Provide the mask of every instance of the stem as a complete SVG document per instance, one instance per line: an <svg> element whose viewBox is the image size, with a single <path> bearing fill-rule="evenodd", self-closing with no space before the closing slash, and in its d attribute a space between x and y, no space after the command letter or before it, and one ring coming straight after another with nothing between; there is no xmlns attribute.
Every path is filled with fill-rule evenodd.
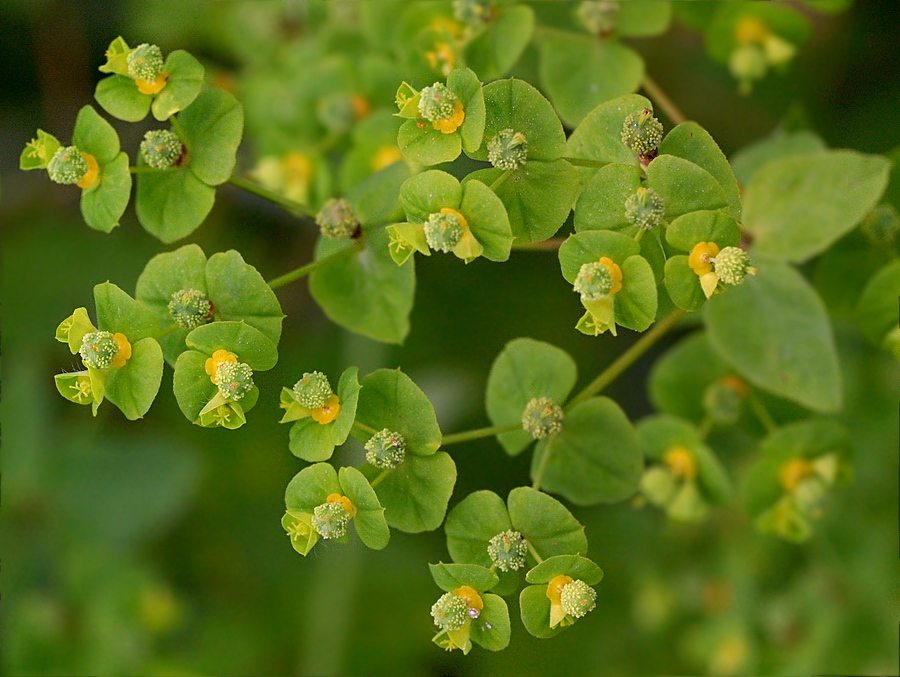
<svg viewBox="0 0 900 677"><path fill-rule="evenodd" d="M639 228L637 232L634 237L634 241L638 244L646 231L642 228Z"/></svg>
<svg viewBox="0 0 900 677"><path fill-rule="evenodd" d="M702 421L698 429L701 436L701 438L705 440L708 435L714 424L713 418L708 413Z"/></svg>
<svg viewBox="0 0 900 677"><path fill-rule="evenodd" d="M371 487L375 487L382 481L391 473L392 469L385 469L369 483Z"/></svg>
<svg viewBox="0 0 900 677"><path fill-rule="evenodd" d="M290 199L273 191L271 191L256 183L242 177L234 173L228 180L229 183L270 201L295 214L301 214L310 217L315 217L315 212L308 206Z"/></svg>
<svg viewBox="0 0 900 677"><path fill-rule="evenodd" d="M535 478L532 485L532 488L539 491L540 489L547 466L554 447L549 445L545 446L543 455L535 472Z"/></svg>
<svg viewBox="0 0 900 677"><path fill-rule="evenodd" d="M493 191L503 183L511 174L513 170L506 170L488 187Z"/></svg>
<svg viewBox="0 0 900 677"><path fill-rule="evenodd" d="M777 424L771 416L762 402L757 398L755 394L750 394L748 400L755 415L769 434L778 428Z"/></svg>
<svg viewBox="0 0 900 677"><path fill-rule="evenodd" d="M528 549L530 553L534 558L537 562L539 564L544 561L537 552L533 546L530 541L526 540L526 544Z"/></svg>
<svg viewBox="0 0 900 677"><path fill-rule="evenodd" d="M378 433L378 431L363 423L357 420L353 421L353 426L371 435L374 435Z"/></svg>
<svg viewBox="0 0 900 677"><path fill-rule="evenodd" d="M176 116L169 116L169 122L171 123L172 127L179 138L184 145L187 138L184 133L183 129L178 121Z"/></svg>
<svg viewBox="0 0 900 677"><path fill-rule="evenodd" d="M268 282L269 287L274 290L306 276L318 268L337 258L360 251L363 247L363 241L359 240L351 246L295 269L276 278Z"/></svg>
<svg viewBox="0 0 900 677"><path fill-rule="evenodd" d="M595 160L571 157L566 156L566 157L561 158L573 166L577 166L593 168L601 168L605 167L607 163Z"/></svg>
<svg viewBox="0 0 900 677"><path fill-rule="evenodd" d="M665 318L659 322L623 353L585 388L568 403L567 408L586 400L600 392L610 384L648 350L674 326L687 313L681 309L676 309Z"/></svg>
<svg viewBox="0 0 900 677"><path fill-rule="evenodd" d="M642 86L652 100L664 111L671 121L677 125L682 124L688 120L685 116L652 78L645 74L642 82Z"/></svg>
<svg viewBox="0 0 900 677"><path fill-rule="evenodd" d="M518 423L514 424L481 428L448 435L442 438L442 446L488 437L521 429L521 425Z"/></svg>
<svg viewBox="0 0 900 677"><path fill-rule="evenodd" d="M519 243L513 243L512 250L529 251L554 251L559 249L561 245L565 242L566 238L553 238L541 242Z"/></svg>

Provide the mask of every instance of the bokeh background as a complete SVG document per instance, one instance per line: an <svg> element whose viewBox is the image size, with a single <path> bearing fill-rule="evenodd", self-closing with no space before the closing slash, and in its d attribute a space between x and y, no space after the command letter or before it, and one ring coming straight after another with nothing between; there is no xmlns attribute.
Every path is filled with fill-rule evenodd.
<svg viewBox="0 0 900 677"><path fill-rule="evenodd" d="M502 653L446 654L431 644L430 604L438 595L425 564L448 559L441 532L409 536L395 531L386 551L322 544L305 560L293 551L280 525L284 487L302 464L290 454L274 396L264 398L240 431L207 430L188 424L175 404L168 369L160 396L147 418L130 424L110 405L95 418L56 395L52 374L77 367L73 357L51 337L58 322L91 298L92 285L109 279L130 292L149 257L168 249L140 228L131 210L110 236L88 230L79 216L76 191L51 184L41 172L18 172L18 155L38 126L67 140L78 109L92 100L105 48L115 36L193 52L219 85L240 88L251 56L242 41L254 26L274 26L273 41L289 42L302 36L305 2L4 0L0 7L0 151L3 236L3 332L2 673L8 675L201 675L216 674L377 675L896 674L898 670L898 407L900 372L896 361L862 342L850 325L836 321L848 405L840 417L856 438L855 483L837 490L813 539L800 548L756 535L738 506L720 510L701 526L674 526L654 511L623 505L573 510L587 526L591 555L604 569L597 610L555 640L532 639L514 617L512 646ZM278 368L256 378L263 393L276 393L304 371L402 366L432 399L445 432L484 426L483 391L490 363L506 342L521 335L549 341L573 353L585 384L634 338L588 338L571 329L578 310L551 252L519 252L503 266L479 260L467 267L445 256L420 262L411 334L403 346L386 346L346 332L325 319L300 281L278 292L287 316ZM740 97L726 69L710 60L698 33L678 24L659 38L630 41L647 60L648 70L690 118L706 126L730 155L783 123L810 126L832 146L884 153L900 144L900 15L893 0L866 0L837 15L815 15L813 37L787 73L768 78L749 98ZM316 229L247 193L225 186L209 219L190 239L208 253L235 248L268 279L310 260ZM502 494L528 481L528 454L510 460L491 439L451 448L460 475L451 506L472 490L490 488ZM645 385L653 361L679 339L675 333L608 390L634 419L651 412ZM754 459L754 440L712 437L712 444L737 474ZM126 149L133 153L146 127L115 122ZM359 462L360 450L351 444L336 457L340 463ZM246 168L253 152L252 135L238 164ZM520 70L528 78L535 58L529 50ZM352 13L354 3L330 3Z"/></svg>

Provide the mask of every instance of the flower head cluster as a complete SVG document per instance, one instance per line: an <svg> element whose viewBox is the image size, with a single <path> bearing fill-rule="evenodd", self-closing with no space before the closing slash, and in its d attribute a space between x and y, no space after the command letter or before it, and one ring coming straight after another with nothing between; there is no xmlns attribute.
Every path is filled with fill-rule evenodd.
<svg viewBox="0 0 900 677"><path fill-rule="evenodd" d="M523 429L530 433L534 439L543 439L556 434L561 430L564 411L549 398L543 397L530 399L524 410L521 421Z"/></svg>
<svg viewBox="0 0 900 677"><path fill-rule="evenodd" d="M391 431L385 428L371 437L365 444L366 453L365 457L367 462L377 467L388 469L396 468L405 461L406 451L406 442L404 437L399 433Z"/></svg>
<svg viewBox="0 0 900 677"><path fill-rule="evenodd" d="M182 289L173 293L167 308L178 326L185 329L193 329L209 322L213 318L214 307L205 294L197 289Z"/></svg>
<svg viewBox="0 0 900 677"><path fill-rule="evenodd" d="M219 392L224 398L235 401L244 397L254 386L251 368L248 364L234 361L218 363L213 380L217 386Z"/></svg>
<svg viewBox="0 0 900 677"><path fill-rule="evenodd" d="M463 216L455 210L446 208L439 212L431 214L424 226L424 231L427 244L432 250L450 253L463 237L467 224Z"/></svg>
<svg viewBox="0 0 900 677"><path fill-rule="evenodd" d="M699 521L705 517L709 509L709 504L700 492L698 485L699 467L696 454L686 446L675 445L668 448L663 455L662 464L647 468L641 480L641 492L649 502L664 509L671 519L684 522Z"/></svg>
<svg viewBox="0 0 900 677"><path fill-rule="evenodd" d="M457 96L442 83L438 82L421 90L418 108L421 117L433 123L450 119L454 114L456 105L459 101Z"/></svg>
<svg viewBox="0 0 900 677"><path fill-rule="evenodd" d="M352 207L344 198L330 198L323 206L316 216L316 223L319 227L322 235L331 239L347 239L352 237L360 226L360 222L356 216Z"/></svg>
<svg viewBox="0 0 900 677"><path fill-rule="evenodd" d="M90 168L85 156L76 146L58 147L47 167L49 177L53 182L66 185L72 185L77 184L85 178Z"/></svg>
<svg viewBox="0 0 900 677"><path fill-rule="evenodd" d="M492 561L500 571L505 572L517 570L525 566L527 549L527 542L519 531L507 530L491 538L487 547L487 552Z"/></svg>
<svg viewBox="0 0 900 677"><path fill-rule="evenodd" d="M163 72L164 63L161 51L158 46L146 43L142 43L129 53L126 60L129 76L137 80L141 80L148 83L155 82Z"/></svg>
<svg viewBox="0 0 900 677"><path fill-rule="evenodd" d="M596 35L608 35L616 29L620 7L619 3L613 0L586 0L580 3L577 11L579 19L590 32Z"/></svg>
<svg viewBox="0 0 900 677"><path fill-rule="evenodd" d="M489 0L453 0L454 18L461 23L465 24L474 28L478 28L487 24L493 19L494 11L493 3Z"/></svg>
<svg viewBox="0 0 900 677"><path fill-rule="evenodd" d="M662 223L665 212L665 205L661 196L651 188L639 187L635 193L627 198L624 206L626 219L632 224L643 230L649 230Z"/></svg>
<svg viewBox="0 0 900 677"><path fill-rule="evenodd" d="M624 145L640 155L648 155L657 149L663 137L663 127L660 121L654 117L651 110L645 108L639 112L633 113L625 118L621 134L621 138Z"/></svg>
<svg viewBox="0 0 900 677"><path fill-rule="evenodd" d="M346 535L348 525L352 516L343 503L339 501L329 501L314 508L312 520L312 526L319 535L326 539L332 539L341 538Z"/></svg>
<svg viewBox="0 0 900 677"><path fill-rule="evenodd" d="M546 594L551 603L550 616L550 628L570 625L587 614L595 608L596 591L582 580L561 574L553 578L547 585Z"/></svg>
<svg viewBox="0 0 900 677"><path fill-rule="evenodd" d="M466 602L463 598L451 592L443 594L431 607L431 615L434 620L434 624L442 630L449 631L453 631L461 629L470 619Z"/></svg>
<svg viewBox="0 0 900 677"><path fill-rule="evenodd" d="M132 346L122 333L112 333L108 331L92 331L83 336L79 353L85 365L94 369L104 369L124 366L132 354Z"/></svg>
<svg viewBox="0 0 900 677"><path fill-rule="evenodd" d="M699 276L702 289L706 297L710 298L716 291L720 282L731 285L741 284L745 280L747 275L756 275L756 268L749 265L749 255L740 248L731 246L720 249L714 242L700 242L695 245L690 253L688 261L689 267Z"/></svg>
<svg viewBox="0 0 900 677"><path fill-rule="evenodd" d="M326 375L318 371L305 373L294 385L292 391L294 397L299 404L309 409L316 409L325 405L333 393L331 386Z"/></svg>
<svg viewBox="0 0 900 677"><path fill-rule="evenodd" d="M179 159L183 152L184 148L179 137L170 130L153 130L146 133L140 145L140 155L149 167L160 170L170 169Z"/></svg>
<svg viewBox="0 0 900 677"><path fill-rule="evenodd" d="M525 135L508 128L502 130L487 141L488 159L494 167L504 170L515 170L526 162L528 146Z"/></svg>

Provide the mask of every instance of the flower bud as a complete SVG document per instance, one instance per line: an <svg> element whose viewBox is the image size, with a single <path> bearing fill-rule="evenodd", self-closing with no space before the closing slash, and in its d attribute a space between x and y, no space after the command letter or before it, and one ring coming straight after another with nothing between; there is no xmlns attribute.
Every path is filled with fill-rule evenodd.
<svg viewBox="0 0 900 677"><path fill-rule="evenodd" d="M492 137L487 141L488 159L494 167L504 170L513 170L524 164L527 159L527 140L524 134L507 128L500 131L497 135Z"/></svg>
<svg viewBox="0 0 900 677"><path fill-rule="evenodd" d="M239 400L253 388L252 368L244 362L221 362L216 369L214 379L220 393L224 397L233 400Z"/></svg>
<svg viewBox="0 0 900 677"><path fill-rule="evenodd" d="M714 270L720 281L730 285L736 285L743 282L747 274L755 275L756 270L749 265L749 255L743 250L737 247L730 246L724 248L712 259L714 266Z"/></svg>
<svg viewBox="0 0 900 677"><path fill-rule="evenodd" d="M432 250L444 252L451 252L461 239L465 230L458 214L454 211L441 211L443 212L430 214L428 221L423 225L427 244Z"/></svg>
<svg viewBox="0 0 900 677"><path fill-rule="evenodd" d="M454 18L459 22L465 24L474 28L478 28L487 24L493 19L495 10L493 4L490 0L453 0Z"/></svg>
<svg viewBox="0 0 900 677"><path fill-rule="evenodd" d="M491 538L487 547L488 554L492 562L500 571L505 572L517 570L525 566L526 562L527 543L520 532L512 530L506 530Z"/></svg>
<svg viewBox="0 0 900 677"><path fill-rule="evenodd" d="M316 532L324 538L329 539L340 538L346 535L347 531L347 526L351 518L351 514L340 501L332 501L319 505L314 509L311 523Z"/></svg>
<svg viewBox="0 0 900 677"><path fill-rule="evenodd" d="M424 88L421 92L418 108L421 117L433 123L448 120L454 115L458 98L451 90L441 83L435 83L434 85Z"/></svg>
<svg viewBox="0 0 900 677"><path fill-rule="evenodd" d="M534 439L543 439L556 434L561 430L561 425L564 415L563 410L548 397L532 398L526 406L521 419L523 429L529 432Z"/></svg>
<svg viewBox="0 0 900 677"><path fill-rule="evenodd" d="M195 289L181 289L173 294L167 307L175 322L180 327L186 329L193 329L207 323L212 319L214 308L212 304L204 293Z"/></svg>
<svg viewBox="0 0 900 677"><path fill-rule="evenodd" d="M371 437L365 444L367 462L377 467L388 469L396 468L405 461L406 449L406 440L401 434L389 430L385 428Z"/></svg>
<svg viewBox="0 0 900 677"><path fill-rule="evenodd" d="M49 177L53 182L65 185L71 185L79 183L89 171L89 165L83 153L75 146L58 148L49 163L47 169Z"/></svg>
<svg viewBox="0 0 900 677"><path fill-rule="evenodd" d="M590 262L582 265L574 283L574 290L586 300L595 301L608 296L615 286L615 282L610 268L599 262Z"/></svg>
<svg viewBox="0 0 900 677"><path fill-rule="evenodd" d="M316 223L319 227L322 235L331 239L347 239L352 237L360 226L359 222L349 202L342 198L330 198L323 206L316 217Z"/></svg>
<svg viewBox="0 0 900 677"><path fill-rule="evenodd" d="M622 128L621 137L623 144L640 155L646 155L657 149L663 137L663 125L653 115L651 110L646 108L639 112L633 113L626 117Z"/></svg>
<svg viewBox="0 0 900 677"><path fill-rule="evenodd" d="M94 369L106 369L112 366L114 360L118 354L120 347L111 332L105 331L96 331L84 335L79 353L85 365Z"/></svg>
<svg viewBox="0 0 900 677"><path fill-rule="evenodd" d="M595 608L595 602L597 595L596 591L590 586L580 579L576 579L564 586L560 593L560 602L565 613L575 618L580 618L584 616Z"/></svg>
<svg viewBox="0 0 900 677"><path fill-rule="evenodd" d="M579 18L587 29L593 34L603 36L608 35L616 29L620 6L618 2L607 0L587 0L580 3L577 12Z"/></svg>
<svg viewBox="0 0 900 677"><path fill-rule="evenodd" d="M146 133L140 145L140 154L146 164L154 169L163 170L171 168L180 158L184 149L182 142L176 134L169 130L153 130Z"/></svg>
<svg viewBox="0 0 900 677"><path fill-rule="evenodd" d="M463 598L450 592L442 595L434 604L431 608L431 614L437 627L445 631L453 631L462 628L470 619L466 602Z"/></svg>
<svg viewBox="0 0 900 677"><path fill-rule="evenodd" d="M126 60L127 62L128 73L130 77L152 83L162 74L164 65L162 54L160 48L155 45L145 43L140 45L129 53Z"/></svg>
<svg viewBox="0 0 900 677"><path fill-rule="evenodd" d="M655 190L639 187L636 192L625 200L625 217L632 224L643 230L648 230L662 223L665 210L664 200Z"/></svg>
<svg viewBox="0 0 900 677"><path fill-rule="evenodd" d="M745 44L734 49L730 55L728 67L733 76L740 82L740 91L744 94L748 94L754 81L762 79L766 75L768 64L765 52L758 46L754 44Z"/></svg>
<svg viewBox="0 0 900 677"><path fill-rule="evenodd" d="M327 404L333 392L327 377L321 372L315 371L310 373L304 373L301 379L295 383L292 390L294 397L300 405L309 409L317 409Z"/></svg>

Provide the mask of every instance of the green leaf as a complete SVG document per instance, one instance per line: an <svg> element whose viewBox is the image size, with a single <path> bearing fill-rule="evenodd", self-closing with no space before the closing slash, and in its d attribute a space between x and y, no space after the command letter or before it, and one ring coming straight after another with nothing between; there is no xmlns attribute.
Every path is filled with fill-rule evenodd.
<svg viewBox="0 0 900 677"><path fill-rule="evenodd" d="M94 298L97 317L97 325L100 330L124 334L132 344L137 342L144 338L155 336L159 328L158 320L151 311L114 284L106 282L94 286Z"/></svg>
<svg viewBox="0 0 900 677"><path fill-rule="evenodd" d="M677 255L666 260L665 267L665 286L671 300L678 307L688 311L695 311L700 309L707 300L704 292L701 286L699 277L689 265L689 257L684 255Z"/></svg>
<svg viewBox="0 0 900 677"><path fill-rule="evenodd" d="M597 261L602 257L607 257L620 266L630 257L639 254L641 246L632 239L617 232L605 231L586 231L570 236L561 246L559 252L560 264L563 276L569 284L574 284L581 267L585 263Z"/></svg>
<svg viewBox="0 0 900 677"><path fill-rule="evenodd" d="M494 190L506 209L512 234L518 242L539 242L552 237L568 217L577 195L578 175L575 169L567 162L563 160L548 162L529 160L525 165L514 171ZM472 172L463 180L464 186L475 179L490 186L505 172L495 167Z"/></svg>
<svg viewBox="0 0 900 677"><path fill-rule="evenodd" d="M166 120L171 116L189 107L198 96L202 87L205 73L203 66L191 55L187 51L177 50L170 53L166 59L164 69L168 76L165 86L156 96L152 104L152 111L155 118L160 121Z"/></svg>
<svg viewBox="0 0 900 677"><path fill-rule="evenodd" d="M596 106L635 91L639 86L644 73L643 59L634 51L616 40L600 40L573 33L569 35L553 34L543 36L539 42L540 56L540 80L564 123L572 128L579 125Z"/></svg>
<svg viewBox="0 0 900 677"><path fill-rule="evenodd" d="M147 337L132 343L132 355L124 366L113 368L107 376L105 392L105 398L118 407L129 421L139 419L148 411L158 392L161 382L164 362L160 346L154 338Z"/></svg>
<svg viewBox="0 0 900 677"><path fill-rule="evenodd" d="M792 133L787 133L783 131L778 131L760 141L742 149L733 156L731 163L735 174L740 183L746 186L759 169L772 161L791 156L806 155L826 150L826 146L819 136L809 131L800 131Z"/></svg>
<svg viewBox="0 0 900 677"><path fill-rule="evenodd" d="M499 651L505 649L510 641L511 631L508 607L503 599L495 594L484 594L482 598L484 606L478 618L472 621L470 638L472 642L490 651Z"/></svg>
<svg viewBox="0 0 900 677"><path fill-rule="evenodd" d="M129 122L136 122L144 119L149 111L153 100L152 95L139 93L134 80L124 75L115 74L98 81L95 92L95 99L105 111L114 117Z"/></svg>
<svg viewBox="0 0 900 677"><path fill-rule="evenodd" d="M555 636L564 628L559 625L550 629L550 601L546 594L546 586L533 585L523 589L519 599L521 619L527 631L532 635L539 638L547 638Z"/></svg>
<svg viewBox="0 0 900 677"><path fill-rule="evenodd" d="M499 534L513 528L504 502L495 492L483 490L471 493L448 513L444 528L447 539L447 549L454 562L490 567L492 562L487 550L490 539ZM497 572L501 582L491 588L499 594L509 594L518 588L518 572Z"/></svg>
<svg viewBox="0 0 900 677"><path fill-rule="evenodd" d="M338 479L341 486L343 495L347 496L356 508L357 512L353 519L354 526L360 538L367 547L376 550L380 550L387 546L390 538L390 532L384 516L384 510L381 506L373 489L360 471L352 467L344 467L339 470Z"/></svg>
<svg viewBox="0 0 900 677"><path fill-rule="evenodd" d="M399 370L379 369L363 378L361 382L362 391L359 396L356 415L358 421L378 431L386 428L391 431L400 433L406 441L408 454L423 456L432 455L440 448L442 437L433 407L427 397L409 377ZM369 435L355 430L356 435L368 439Z"/></svg>
<svg viewBox="0 0 900 677"><path fill-rule="evenodd" d="M327 496L334 493L341 494L342 490L337 473L331 465L326 463L318 463L302 470L294 476L286 487L285 496L285 503L288 510L312 512L314 508L326 502Z"/></svg>
<svg viewBox="0 0 900 677"><path fill-rule="evenodd" d="M637 489L642 470L643 460L633 427L624 412L609 398L593 398L577 405L567 411L561 432L537 445L532 461L532 479L538 479L539 470L544 469L541 487L558 494L578 505L619 502L631 496Z"/></svg>
<svg viewBox="0 0 900 677"><path fill-rule="evenodd" d="M92 106L86 105L80 109L73 132L72 143L82 151L91 154L101 166L111 162L119 155L120 147L118 135L112 125L101 117Z"/></svg>
<svg viewBox="0 0 900 677"><path fill-rule="evenodd" d="M197 228L211 211L215 198L215 188L204 183L185 166L174 170L140 173L137 179L136 210L139 221L144 228L163 242L168 244L187 236Z"/></svg>
<svg viewBox="0 0 900 677"><path fill-rule="evenodd" d="M560 158L565 152L566 140L562 125L550 102L533 86L522 80L511 78L493 82L484 88L484 95L487 113L484 135L487 140L493 138L502 130L511 129L526 136L528 161L535 160L551 162ZM488 151L485 143L475 152L468 153L472 158L483 161L488 161Z"/></svg>
<svg viewBox="0 0 900 677"><path fill-rule="evenodd" d="M289 448L292 454L303 460L310 462L320 462L330 459L336 445L333 427L333 423L321 424L310 417L294 421L289 434Z"/></svg>
<svg viewBox="0 0 900 677"><path fill-rule="evenodd" d="M709 172L717 181L724 192L728 205L728 213L736 219L741 219L741 200L740 191L734 171L718 145L706 130L696 123L689 121L676 126L666 135L659 147L659 153L676 156L689 161Z"/></svg>
<svg viewBox="0 0 900 677"><path fill-rule="evenodd" d="M711 242L717 244L720 249L730 246L736 247L740 245L741 239L740 227L734 219L721 211L698 211L685 214L675 219L666 230L666 238L669 244L679 250L689 252L700 242Z"/></svg>
<svg viewBox="0 0 900 677"><path fill-rule="evenodd" d="M242 321L218 321L193 329L186 337L186 345L211 357L219 348L234 353L238 360L247 364L255 371L266 371L274 367L278 359L277 349L274 343L257 329Z"/></svg>
<svg viewBox="0 0 900 677"><path fill-rule="evenodd" d="M387 473L384 479L374 488L385 511L385 516L389 525L394 528L409 533L436 530L443 521L456 479L456 468L452 459L446 452L440 451L433 455L423 456L408 454L403 464ZM381 469L366 464L361 470L370 481L382 473Z"/></svg>
<svg viewBox="0 0 900 677"><path fill-rule="evenodd" d="M358 381L358 368L349 366L340 376L336 393L340 403L341 409L333 424L334 445L342 445L348 437L355 421L358 404L358 398L361 387Z"/></svg>
<svg viewBox="0 0 900 677"><path fill-rule="evenodd" d="M526 5L500 5L495 8L496 16L483 32L479 34L466 44L464 52L466 64L485 80L493 80L507 73L516 63L531 40L534 24L534 11Z"/></svg>
<svg viewBox="0 0 900 677"><path fill-rule="evenodd" d="M472 234L484 248L482 255L489 260L499 262L506 261L509 257L513 237L505 208L499 197L485 185L477 180L472 180L462 186L462 198L459 209L465 218Z"/></svg>
<svg viewBox="0 0 900 677"><path fill-rule="evenodd" d="M400 200L409 221L416 223L426 223L432 213L439 213L442 208L458 209L462 200L462 188L459 181L448 173L437 170L429 170L414 176L404 182L400 191Z"/></svg>
<svg viewBox="0 0 900 677"><path fill-rule="evenodd" d="M665 218L670 221L683 214L700 210L710 210L725 209L728 205L725 193L714 177L704 169L689 161L670 155L660 155L651 162L647 170L648 176L648 185L662 197L665 205Z"/></svg>
<svg viewBox="0 0 900 677"><path fill-rule="evenodd" d="M596 586L602 579L603 573L599 566L585 557L575 554L563 554L546 559L526 573L526 581L531 584L546 585L556 576L565 575L577 580L581 580L591 586Z"/></svg>
<svg viewBox="0 0 900 677"><path fill-rule="evenodd" d="M179 355L175 364L173 380L173 389L179 408L188 420L199 425L200 412L218 392L217 386L211 382L209 376L205 370L205 364L209 356L194 350L186 350Z"/></svg>
<svg viewBox="0 0 900 677"><path fill-rule="evenodd" d="M795 401L811 409L819 411L836 411L841 407L842 393L840 369L831 329L825 309L820 299L805 279L790 266L774 262L760 261L757 275L712 297L705 306L704 317L709 333L709 340L716 352L750 382L767 391Z"/></svg>
<svg viewBox="0 0 900 677"><path fill-rule="evenodd" d="M597 171L584 187L575 206L574 224L576 232L591 230L604 230L625 231L636 228L626 217L625 202L634 194L641 185L642 171L638 165L608 164Z"/></svg>
<svg viewBox="0 0 900 677"><path fill-rule="evenodd" d="M233 172L236 160L236 153L242 137L244 116L241 104L230 93L217 89L210 89L199 95L191 106L178 115L178 123L185 137L183 141L188 151L187 167L202 181L208 185L213 186L226 182Z"/></svg>
<svg viewBox="0 0 900 677"><path fill-rule="evenodd" d="M548 397L561 407L576 383L577 367L571 357L564 351L549 344L528 338L520 338L507 343L492 365L488 379L486 394L486 406L488 415L493 425L502 426L520 423L526 405L533 398ZM533 437L524 429L498 435L498 440L508 454L513 455L520 453L532 443Z"/></svg>
<svg viewBox="0 0 900 677"><path fill-rule="evenodd" d="M464 585L468 586L480 593L491 589L497 585L499 579L495 573L488 568L471 564L449 564L440 563L436 564L429 564L429 570L437 586L446 592L450 592Z"/></svg>
<svg viewBox="0 0 900 677"><path fill-rule="evenodd" d="M858 322L863 334L876 345L882 345L889 333L897 328L900 320L900 309L898 309L898 295L900 295L900 261L895 260L881 269L871 278L861 294L856 310Z"/></svg>
<svg viewBox="0 0 900 677"><path fill-rule="evenodd" d="M463 122L458 131L461 141L461 146L465 148L467 152L474 152L481 146L484 135L486 109L482 85L478 77L470 68L452 70L447 79L447 87L458 96L463 105L465 116Z"/></svg>
<svg viewBox="0 0 900 677"><path fill-rule="evenodd" d="M418 120L406 120L400 128L398 135L398 145L405 158L409 161L428 166L454 161L460 154L462 150L461 136L457 133L446 134L433 128L430 123L421 123L428 126L420 126Z"/></svg>
<svg viewBox="0 0 900 677"><path fill-rule="evenodd" d="M616 18L616 33L621 36L636 37L642 37L656 35L663 33L667 30L671 22L672 14L672 3L667 1L649 0L643 0L639 3L624 2L618 4L619 12Z"/></svg>
<svg viewBox="0 0 900 677"><path fill-rule="evenodd" d="M567 554L586 553L588 546L583 527L562 503L544 493L528 487L519 487L511 491L508 498L509 514L514 529L522 533L539 555L544 558L559 554Z"/></svg>
<svg viewBox="0 0 900 677"><path fill-rule="evenodd" d="M389 239L384 229L376 229L365 234L366 248L361 252L338 257L310 274L309 287L312 296L331 320L350 330L376 340L388 343L402 343L409 330L409 315L412 309L415 290L415 278L414 261L399 268L392 259L388 245ZM320 238L316 250L316 261L345 248L352 247L353 243Z"/></svg>
<svg viewBox="0 0 900 677"><path fill-rule="evenodd" d="M887 185L890 163L883 157L842 150L785 158L768 163L757 172L746 189L744 199L744 226L754 237L754 251L779 259L800 263L820 253L855 226L875 205Z"/></svg>
<svg viewBox="0 0 900 677"><path fill-rule="evenodd" d="M83 218L90 228L104 232L109 232L117 226L128 205L130 199L132 182L127 155L123 151L110 161L100 166L100 179L92 186L82 192L80 207Z"/></svg>

